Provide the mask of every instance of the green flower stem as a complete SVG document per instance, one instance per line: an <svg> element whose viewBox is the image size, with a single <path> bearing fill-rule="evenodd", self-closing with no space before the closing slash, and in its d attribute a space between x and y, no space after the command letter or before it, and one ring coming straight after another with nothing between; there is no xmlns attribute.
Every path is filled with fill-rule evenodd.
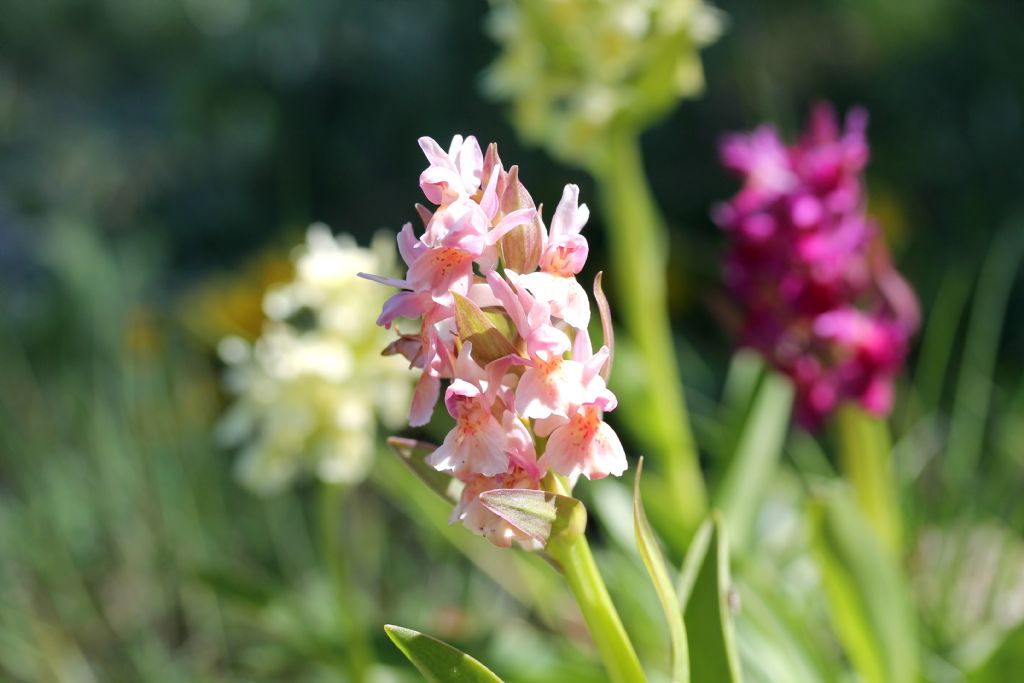
<svg viewBox="0 0 1024 683"><path fill-rule="evenodd" d="M643 683L646 679L638 658L598 570L585 535L566 542L551 542L548 547L548 552L559 564L579 607L610 678L613 683Z"/></svg>
<svg viewBox="0 0 1024 683"><path fill-rule="evenodd" d="M577 535L557 536L552 538L545 549L558 564L580 609L596 647L607 671L612 683L645 683L646 678L634 648L608 592L592 554L584 532ZM548 477L545 481L545 488L559 494L570 495L564 483L557 477Z"/></svg>
<svg viewBox="0 0 1024 683"><path fill-rule="evenodd" d="M648 442L654 456L662 463L669 482L684 546L706 515L707 497L678 368L668 313L665 283L668 249L666 232L647 183L637 133L627 128L610 133L593 171L598 182L607 217L609 242L617 299L614 303L632 343L639 352L643 370L642 387L635 399L643 403L630 413L644 416L643 424L633 425L634 431Z"/></svg>
<svg viewBox="0 0 1024 683"><path fill-rule="evenodd" d="M846 403L837 411L837 419L841 469L853 488L859 505L884 546L897 557L901 551L902 537L902 525L899 504L899 490L895 479L891 457L892 446L888 428L884 420L873 417L854 404Z"/></svg>
<svg viewBox="0 0 1024 683"><path fill-rule="evenodd" d="M344 485L321 482L318 503L321 550L330 577L333 596L339 619L347 625L345 644L350 672L355 683L362 683L367 680L367 673L375 659L372 646L368 638L363 607L359 598L361 591L355 582L349 553L342 543L343 532L342 528L343 508L349 489Z"/></svg>

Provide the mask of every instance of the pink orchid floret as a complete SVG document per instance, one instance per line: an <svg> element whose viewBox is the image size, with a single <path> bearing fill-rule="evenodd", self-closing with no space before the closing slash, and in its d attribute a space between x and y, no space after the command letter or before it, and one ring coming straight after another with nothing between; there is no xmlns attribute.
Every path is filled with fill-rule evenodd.
<svg viewBox="0 0 1024 683"><path fill-rule="evenodd" d="M589 336L582 332L574 342L574 357L580 358L581 372L581 400L572 406L567 420L548 420L537 428L538 435L550 435L541 464L545 468L549 467L574 482L581 474L590 480L603 478L609 475L620 476L628 466L623 446L615 433L602 419L603 412L614 410L618 400L607 387L601 373L610 356L609 348L603 347L593 354Z"/></svg>
<svg viewBox="0 0 1024 683"><path fill-rule="evenodd" d="M541 252L540 270L520 277L521 285L531 292L534 296L550 305L552 314L579 330L586 329L590 319L590 305L586 292L574 277L581 271L589 252L589 247L585 237L580 234L590 216L588 206L578 204L579 187L571 184L566 186L551 222L550 232Z"/></svg>
<svg viewBox="0 0 1024 683"><path fill-rule="evenodd" d="M589 247L581 232L590 215L576 185L565 186L548 231L514 167L506 172L493 144L483 153L474 137L456 136L446 151L431 138L419 139L430 166L420 175L420 187L436 208L415 207L425 228L418 236L410 223L398 235L399 251L408 269L403 279L362 276L399 289L385 304L377 323L398 330L398 337L383 352L402 355L421 372L410 410L411 426L428 423L440 398L454 425L425 462L463 481L462 495L451 519L505 547L515 541L534 550L540 545L481 504L480 495L488 490L517 488L540 489L552 473L566 477L572 486L580 475L592 479L622 474L628 466L622 444L603 416L616 407L616 399L605 383L611 351L603 345L595 354L587 329L591 315L589 296L576 278L585 265ZM501 322L486 334L479 332L482 318ZM404 320L415 322L416 330L406 329ZM492 335L506 335L501 344Z"/></svg>
<svg viewBox="0 0 1024 683"><path fill-rule="evenodd" d="M427 463L441 471L450 471L457 476L464 476L475 473L492 476L508 470L509 457L506 451L506 433L502 424L492 414L487 395L479 387L460 379L454 379L446 391L445 404L449 413L456 421L456 426L449 432L441 446L432 453Z"/></svg>
<svg viewBox="0 0 1024 683"><path fill-rule="evenodd" d="M574 481L581 474L592 480L603 478L609 475L619 476L626 470L628 465L623 447L615 432L602 419L602 406L596 403L583 405L574 413L567 423L551 432L541 464Z"/></svg>
<svg viewBox="0 0 1024 683"><path fill-rule="evenodd" d="M576 276L582 269L588 256L589 248L586 239L581 232L589 218L589 210L587 206L578 204L579 190L577 185L570 184L565 187L561 198L552 219L548 238L542 251L540 267L543 272L568 277Z"/></svg>
<svg viewBox="0 0 1024 683"><path fill-rule="evenodd" d="M797 143L786 147L774 129L765 125L748 134L728 135L721 144L722 164L742 178L743 186L734 198L714 209L714 219L730 234L731 242L723 268L726 283L741 309L740 343L758 349L773 366L791 378L796 387L796 418L807 427L818 428L842 401L853 400L872 413L885 416L892 408L892 382L902 367L911 339L920 322L914 292L891 264L880 231L867 214L862 174L870 155L866 137L867 112L852 109L842 127L832 107L822 104L813 108L807 130Z"/></svg>
<svg viewBox="0 0 1024 683"><path fill-rule="evenodd" d="M421 137L418 142L431 165L420 174L420 186L428 200L435 204L445 206L459 198L471 196L478 191L483 171L483 155L479 144L474 136L464 138L460 135L455 135L446 153L431 137Z"/></svg>

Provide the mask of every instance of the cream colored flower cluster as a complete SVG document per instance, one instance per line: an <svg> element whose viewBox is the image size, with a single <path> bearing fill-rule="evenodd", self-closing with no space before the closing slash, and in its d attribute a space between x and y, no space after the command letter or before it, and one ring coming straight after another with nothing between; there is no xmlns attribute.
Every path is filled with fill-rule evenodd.
<svg viewBox="0 0 1024 683"><path fill-rule="evenodd" d="M668 112L681 98L698 95L705 83L698 50L714 41L722 30L723 14L700 0L495 0L488 28L504 50L490 70L485 85L495 97L513 101L514 122L524 137L566 160L583 165L591 164L595 141L605 139L608 127L618 122L639 129Z"/></svg>
<svg viewBox="0 0 1024 683"><path fill-rule="evenodd" d="M370 248L360 248L349 235L333 236L327 227L318 223L309 228L306 241L294 251L295 279L268 292L262 302L267 319L261 336L253 345L235 336L222 340L218 351L228 367L224 384L236 399L218 427L223 443L242 449L236 471L245 485L265 494L280 490L298 476L308 474L326 482L356 482L365 477L376 448L378 420L391 429L403 424L414 375L401 358L380 356L380 348L392 340L392 334L372 324L388 293L381 288L355 276L359 271L394 272L397 268L391 239L381 234Z"/></svg>

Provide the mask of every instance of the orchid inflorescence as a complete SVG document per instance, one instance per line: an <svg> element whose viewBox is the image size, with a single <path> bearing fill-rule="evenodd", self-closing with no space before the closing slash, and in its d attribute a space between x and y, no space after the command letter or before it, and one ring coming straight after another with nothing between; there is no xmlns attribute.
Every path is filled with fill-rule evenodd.
<svg viewBox="0 0 1024 683"><path fill-rule="evenodd" d="M516 540L526 547L536 547L537 542L481 504L480 494L495 489L540 489L549 471L565 477L570 488L581 474L591 480L624 473L627 463L621 442L601 416L616 407L616 398L606 385L612 350L605 345L595 352L588 331L591 302L576 278L587 258L588 243L580 233L590 215L586 205L578 203L579 187L567 184L547 229L515 166L505 170L492 143L483 154L475 137L455 136L447 152L429 137L418 140L430 164L420 177L420 187L435 210L416 205L425 230L419 237L407 223L398 236L399 252L409 268L403 280L362 273L365 277L400 289L385 303L377 324L391 328L399 317L419 322L415 330L400 333L383 353L400 354L422 372L414 392L409 417L410 426L424 426L430 419L445 380L444 405L456 424L426 462L437 470L449 473L464 484L452 518L503 547ZM610 335L610 321L602 304L606 341ZM601 297L598 281L594 295Z"/></svg>
<svg viewBox="0 0 1024 683"><path fill-rule="evenodd" d="M812 112L807 132L795 145L785 146L772 126L764 125L750 133L728 135L720 145L723 165L743 178L743 186L735 197L716 208L715 219L733 239L725 261L725 280L742 309L741 343L758 350L796 385L796 416L806 427L818 427L843 400L857 400L870 414L885 415L892 409L892 381L904 362L910 340L920 320L915 295L890 262L885 243L874 221L867 214L862 172L870 154L865 135L867 114L858 108L851 111L842 130L832 107L821 103Z"/></svg>

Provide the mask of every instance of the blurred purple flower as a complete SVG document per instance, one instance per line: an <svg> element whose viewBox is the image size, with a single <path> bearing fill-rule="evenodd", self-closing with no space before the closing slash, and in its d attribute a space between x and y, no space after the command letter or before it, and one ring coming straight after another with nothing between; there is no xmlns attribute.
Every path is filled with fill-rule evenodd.
<svg viewBox="0 0 1024 683"><path fill-rule="evenodd" d="M911 337L919 325L918 305L913 291L892 266L881 233L866 212L866 198L861 175L870 155L866 137L867 113L860 108L850 111L842 128L831 105L821 103L813 109L806 132L796 144L786 147L773 127L764 125L749 133L726 135L720 146L722 165L743 179L742 189L728 202L715 206L713 217L732 239L724 263L724 281L743 311L739 343L759 350L772 365L792 379L797 391L796 415L800 423L810 428L819 427L840 402L854 399L872 414L885 415L892 409L892 378L901 370Z"/></svg>

